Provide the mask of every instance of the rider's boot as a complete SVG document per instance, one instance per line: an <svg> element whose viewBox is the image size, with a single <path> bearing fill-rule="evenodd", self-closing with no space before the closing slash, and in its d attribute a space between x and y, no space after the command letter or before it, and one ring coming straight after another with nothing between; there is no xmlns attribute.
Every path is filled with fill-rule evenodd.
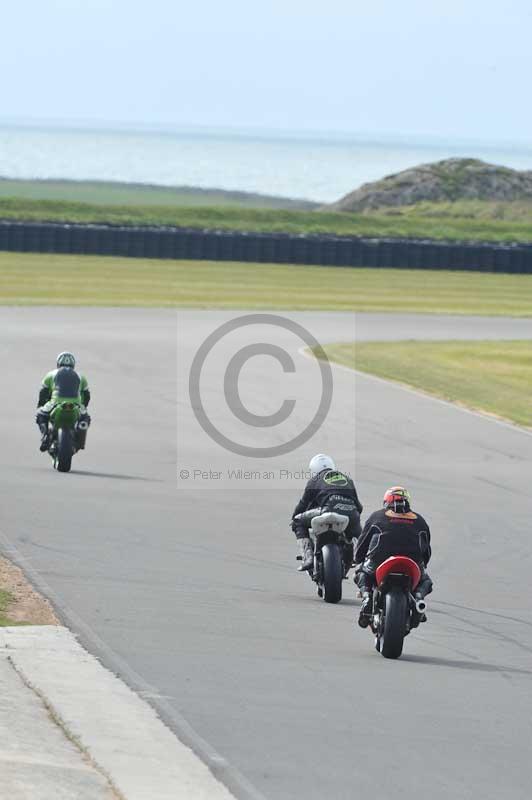
<svg viewBox="0 0 532 800"><path fill-rule="evenodd" d="M297 570L301 572L310 570L313 568L314 558L314 549L310 538L299 538L298 543L301 563Z"/></svg>
<svg viewBox="0 0 532 800"><path fill-rule="evenodd" d="M372 612L373 600L372 592L364 591L362 598L362 603L359 615L358 623L361 628L367 628L370 624Z"/></svg>
<svg viewBox="0 0 532 800"><path fill-rule="evenodd" d="M348 573L351 568L353 563L354 551L353 540L347 541L344 545L344 551L343 555L344 559L344 577L347 577Z"/></svg>
<svg viewBox="0 0 532 800"><path fill-rule="evenodd" d="M40 424L39 426L41 433L40 452L46 452L49 447L49 434L48 425Z"/></svg>

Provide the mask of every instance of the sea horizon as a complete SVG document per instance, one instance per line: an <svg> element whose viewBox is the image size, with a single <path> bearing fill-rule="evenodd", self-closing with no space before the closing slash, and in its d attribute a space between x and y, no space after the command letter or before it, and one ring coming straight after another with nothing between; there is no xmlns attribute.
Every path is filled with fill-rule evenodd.
<svg viewBox="0 0 532 800"><path fill-rule="evenodd" d="M236 191L305 199L325 203L334 201L363 184L420 164L452 157L471 157L519 169L532 169L532 145L522 142L477 141L468 139L449 140L429 135L367 133L342 131L273 131L265 128L139 125L128 123L92 123L7 120L0 122L0 177L11 179L101 181Z"/></svg>

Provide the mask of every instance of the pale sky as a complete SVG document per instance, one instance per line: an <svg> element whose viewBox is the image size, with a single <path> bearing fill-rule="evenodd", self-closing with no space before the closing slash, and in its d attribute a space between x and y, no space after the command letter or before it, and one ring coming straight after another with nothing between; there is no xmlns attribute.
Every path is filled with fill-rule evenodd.
<svg viewBox="0 0 532 800"><path fill-rule="evenodd" d="M486 140L532 140L532 3L528 0L261 0L30 0L3 0L0 57L1 91L0 122L22 120L141 124L165 127L196 126L332 131L389 136L415 134Z"/></svg>

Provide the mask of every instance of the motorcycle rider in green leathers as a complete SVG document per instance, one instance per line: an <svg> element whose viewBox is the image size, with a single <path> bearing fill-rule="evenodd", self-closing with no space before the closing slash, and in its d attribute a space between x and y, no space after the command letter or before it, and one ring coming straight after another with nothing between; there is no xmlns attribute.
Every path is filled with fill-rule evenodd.
<svg viewBox="0 0 532 800"><path fill-rule="evenodd" d="M40 452L44 452L48 450L50 443L49 421L51 412L58 402L67 400L80 404L80 419L87 423L86 427L90 426L90 417L86 410L90 400L90 393L87 380L84 375L79 375L75 369L76 362L73 353L63 352L57 356L57 368L47 373L44 378L40 388L37 406L36 422L41 432ZM84 449L87 430L76 430L76 449Z"/></svg>

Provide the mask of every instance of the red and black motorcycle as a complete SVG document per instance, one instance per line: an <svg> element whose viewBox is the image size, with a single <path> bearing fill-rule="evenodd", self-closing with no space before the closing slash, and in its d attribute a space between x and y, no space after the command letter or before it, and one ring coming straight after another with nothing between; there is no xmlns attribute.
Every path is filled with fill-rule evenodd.
<svg viewBox="0 0 532 800"><path fill-rule="evenodd" d="M376 637L375 646L384 658L398 659L402 654L404 637L421 622L426 621L425 613L426 605L425 600L416 600L413 594L421 578L421 569L415 561L405 556L390 556L376 570L376 588L373 595L373 609L371 621L371 628Z"/></svg>

